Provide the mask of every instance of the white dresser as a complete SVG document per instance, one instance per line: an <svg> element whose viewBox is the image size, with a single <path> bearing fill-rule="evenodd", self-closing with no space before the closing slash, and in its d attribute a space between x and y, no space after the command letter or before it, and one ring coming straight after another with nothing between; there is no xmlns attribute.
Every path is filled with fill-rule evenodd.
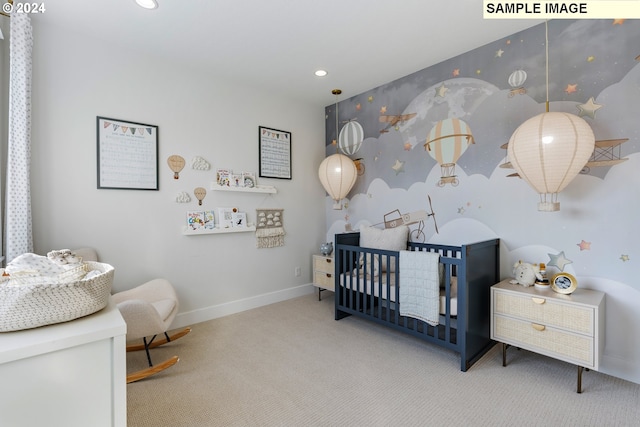
<svg viewBox="0 0 640 427"><path fill-rule="evenodd" d="M106 308L89 316L68 322L20 331L0 333L0 376L2 383L0 390L0 425L5 426L94 427L99 426L126 427L126 324L114 304L110 303Z"/></svg>
<svg viewBox="0 0 640 427"><path fill-rule="evenodd" d="M320 301L322 290L326 290L335 291L335 281L334 277L335 269L334 260L332 256L316 255L312 255L313 269L313 282L314 286L318 287L318 298Z"/></svg>
<svg viewBox="0 0 640 427"><path fill-rule="evenodd" d="M537 288L511 284L507 279L491 287L491 339L503 343L503 366L506 366L506 350L508 346L513 346L531 351L574 364L578 366L577 392L582 393L581 383L583 368L598 370L604 343L605 293L579 288L570 295L559 294L549 289L542 290Z"/></svg>

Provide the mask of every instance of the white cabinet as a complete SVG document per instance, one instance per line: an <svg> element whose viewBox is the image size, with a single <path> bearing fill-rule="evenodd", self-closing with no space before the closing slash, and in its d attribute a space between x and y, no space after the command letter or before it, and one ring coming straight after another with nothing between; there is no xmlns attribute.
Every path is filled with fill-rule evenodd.
<svg viewBox="0 0 640 427"><path fill-rule="evenodd" d="M491 338L503 344L503 365L506 366L506 350L509 345L528 350L574 364L578 366L578 379L577 392L581 393L581 376L584 368L598 370L604 344L605 293L579 288L570 295L562 295L549 290L541 290L532 286L527 288L509 283L508 279L491 287Z"/></svg>
<svg viewBox="0 0 640 427"><path fill-rule="evenodd" d="M126 325L115 305L111 302L105 309L86 317L63 323L28 330L0 333L0 376L2 383L0 390L0 424L4 426L95 427L99 426L126 427Z"/></svg>

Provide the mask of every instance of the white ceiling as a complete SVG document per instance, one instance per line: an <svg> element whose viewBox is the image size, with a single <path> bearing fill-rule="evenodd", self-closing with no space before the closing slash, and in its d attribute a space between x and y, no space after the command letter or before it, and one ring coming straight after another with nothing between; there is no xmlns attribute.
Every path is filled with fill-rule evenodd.
<svg viewBox="0 0 640 427"><path fill-rule="evenodd" d="M336 101L330 90L337 88L344 90L341 99L345 99L542 22L538 20L483 20L481 0L406 0L384 1L358 0L158 0L159 9L148 11L137 6L133 0L57 0L45 3L46 13L33 16L34 27L44 22L128 48L184 64L186 68L198 67L210 71L212 78L230 79L292 97L324 107ZM324 78L314 77L314 70L325 68L330 73Z"/></svg>

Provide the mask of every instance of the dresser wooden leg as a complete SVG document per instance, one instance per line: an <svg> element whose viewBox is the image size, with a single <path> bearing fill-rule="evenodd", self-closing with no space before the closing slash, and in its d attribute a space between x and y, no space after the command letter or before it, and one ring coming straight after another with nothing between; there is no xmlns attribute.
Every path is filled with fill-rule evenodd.
<svg viewBox="0 0 640 427"><path fill-rule="evenodd" d="M582 375L584 367L578 366L577 388L577 393L581 393L582 391Z"/></svg>
<svg viewBox="0 0 640 427"><path fill-rule="evenodd" d="M502 366L505 367L506 367L506 353L508 345L504 343L502 343Z"/></svg>

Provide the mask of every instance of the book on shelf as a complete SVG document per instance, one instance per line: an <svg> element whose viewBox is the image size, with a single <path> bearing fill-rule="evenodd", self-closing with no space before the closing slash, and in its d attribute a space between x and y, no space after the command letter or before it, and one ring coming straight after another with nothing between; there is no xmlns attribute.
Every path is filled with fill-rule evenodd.
<svg viewBox="0 0 640 427"><path fill-rule="evenodd" d="M253 172L243 172L242 177L243 175L243 185L244 187L253 188L257 186L255 175Z"/></svg>
<svg viewBox="0 0 640 427"><path fill-rule="evenodd" d="M231 169L222 168L218 168L216 171L216 181L218 185L223 186L229 186L230 184Z"/></svg>
<svg viewBox="0 0 640 427"><path fill-rule="evenodd" d="M205 225L204 228L209 230L215 228L215 215L213 210L208 210L203 212L204 216Z"/></svg>
<svg viewBox="0 0 640 427"><path fill-rule="evenodd" d="M219 228L223 229L224 228L229 228L233 227L233 214L239 211L237 208L233 208L219 207L218 210L218 218Z"/></svg>
<svg viewBox="0 0 640 427"><path fill-rule="evenodd" d="M209 229L215 228L215 218L214 211L188 211L186 217L187 215L187 226L189 230L194 231Z"/></svg>
<svg viewBox="0 0 640 427"><path fill-rule="evenodd" d="M241 173L231 173L230 175L229 186L232 187L243 187L245 186L243 176Z"/></svg>

